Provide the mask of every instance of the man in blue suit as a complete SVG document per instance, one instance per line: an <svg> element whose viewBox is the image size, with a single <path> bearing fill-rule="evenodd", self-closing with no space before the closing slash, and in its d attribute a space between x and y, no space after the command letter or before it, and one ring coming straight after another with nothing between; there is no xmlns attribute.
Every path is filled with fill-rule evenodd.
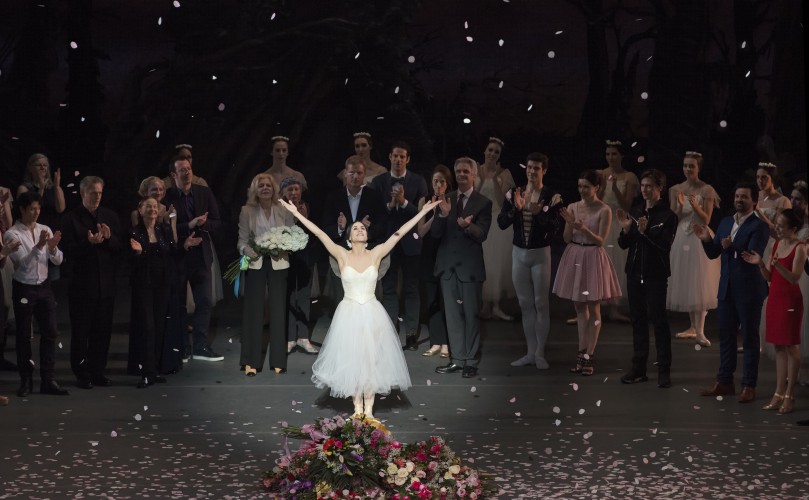
<svg viewBox="0 0 809 500"><path fill-rule="evenodd" d="M720 365L715 384L702 392L702 396L712 397L736 394L733 376L737 362L737 332L741 332L743 343L743 361L742 390L739 396L740 404L754 401L760 352L758 333L762 304L768 292L768 287L757 266L745 262L742 258L742 252L755 252L763 256L769 237L769 226L755 216L754 209L758 199L758 191L752 183L738 183L734 191L734 206L736 213L721 220L715 236L705 225L695 225L695 234L701 239L707 256L713 259L721 256L721 274L718 293L719 336L720 340Z"/></svg>
<svg viewBox="0 0 809 500"><path fill-rule="evenodd" d="M422 246L422 240L414 237L415 231L410 235L405 235L394 248L390 255L390 268L382 280L383 294L383 304L393 323L398 326L399 308L399 298L397 294L398 275L401 268L403 278L402 283L405 310L404 321L406 339L404 350L417 350L420 311L419 278L420 257ZM423 177L407 170L410 146L401 141L393 143L389 157L391 165L390 171L375 177L370 185L387 200L387 226L386 237L391 236L405 223L418 213L420 202L427 197L427 184Z"/></svg>

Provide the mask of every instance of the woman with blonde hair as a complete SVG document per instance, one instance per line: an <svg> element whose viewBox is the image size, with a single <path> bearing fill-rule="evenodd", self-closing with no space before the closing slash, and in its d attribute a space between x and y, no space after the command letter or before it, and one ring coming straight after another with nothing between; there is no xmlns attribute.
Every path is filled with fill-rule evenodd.
<svg viewBox="0 0 809 500"><path fill-rule="evenodd" d="M286 294L289 263L288 256L267 259L260 257L249 242L275 227L291 226L295 223L292 215L279 204L279 188L272 175L265 172L254 177L247 192L247 203L242 207L239 219L239 230L237 248L240 254L249 258L250 262L244 277L245 281L240 364L244 367L245 376L254 376L263 366L267 346L263 334L263 312L266 304L269 315L269 338L270 366L277 373L285 373L287 365L286 326Z"/></svg>
<svg viewBox="0 0 809 500"><path fill-rule="evenodd" d="M64 193L60 185L61 181L61 172L59 168L51 175L49 159L43 154L39 153L31 155L27 162L23 184L18 187L17 196L24 192L32 191L38 193L41 199L41 210L38 222L49 227L53 231L60 230L59 216L66 208Z"/></svg>

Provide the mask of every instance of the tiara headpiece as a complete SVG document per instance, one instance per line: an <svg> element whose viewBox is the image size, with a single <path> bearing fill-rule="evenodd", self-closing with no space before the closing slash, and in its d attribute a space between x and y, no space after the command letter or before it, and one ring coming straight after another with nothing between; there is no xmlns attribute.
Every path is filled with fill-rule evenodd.
<svg viewBox="0 0 809 500"><path fill-rule="evenodd" d="M488 140L490 144L491 143L493 142L498 144L502 147L505 147L505 145L503 141L499 138L498 137L490 136Z"/></svg>
<svg viewBox="0 0 809 500"><path fill-rule="evenodd" d="M280 135L275 136L271 137L271 141L275 141L282 140L286 142L288 142L290 141L288 137Z"/></svg>
<svg viewBox="0 0 809 500"><path fill-rule="evenodd" d="M606 146L621 147L623 146L621 141L617 140L609 140L609 139L604 142L606 142Z"/></svg>
<svg viewBox="0 0 809 500"><path fill-rule="evenodd" d="M368 132L361 131L359 132L355 132L353 135L354 138L362 137L369 138L369 139L372 137L370 133Z"/></svg>
<svg viewBox="0 0 809 500"><path fill-rule="evenodd" d="M192 148L192 146L188 144L179 144L174 146L174 149L183 149L183 148L191 150Z"/></svg>
<svg viewBox="0 0 809 500"><path fill-rule="evenodd" d="M695 157L697 158L701 158L703 157L702 153L695 151L686 151L685 154L685 156Z"/></svg>
<svg viewBox="0 0 809 500"><path fill-rule="evenodd" d="M768 162L759 162L758 165L759 168L772 169L777 169L777 167L775 164Z"/></svg>

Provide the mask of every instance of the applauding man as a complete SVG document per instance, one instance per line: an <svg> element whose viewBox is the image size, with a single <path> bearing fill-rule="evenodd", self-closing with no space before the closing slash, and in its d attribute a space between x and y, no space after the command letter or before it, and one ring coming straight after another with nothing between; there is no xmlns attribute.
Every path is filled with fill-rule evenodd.
<svg viewBox="0 0 809 500"><path fill-rule="evenodd" d="M16 325L16 351L21 383L18 394L21 398L27 396L33 391L33 378L34 364L31 343L32 317L36 316L41 335L40 354L41 394L68 395L68 391L62 388L54 379L56 337L58 333L56 327L56 303L48 276L48 262L58 266L63 262L63 254L58 247L61 237L61 232L52 233L48 227L38 223L41 199L37 192L29 191L20 194L15 203L20 212L20 220L4 234L4 244L9 247L17 247L9 255L15 267L12 284L12 293Z"/></svg>

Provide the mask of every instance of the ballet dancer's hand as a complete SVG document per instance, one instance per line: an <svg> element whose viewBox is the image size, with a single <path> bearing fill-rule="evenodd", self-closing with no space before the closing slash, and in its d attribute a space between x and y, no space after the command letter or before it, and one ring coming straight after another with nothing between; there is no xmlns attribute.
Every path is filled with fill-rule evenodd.
<svg viewBox="0 0 809 500"><path fill-rule="evenodd" d="M695 224L692 226L695 235L702 241L707 242L711 241L711 236L707 226L700 224Z"/></svg>
<svg viewBox="0 0 809 500"><path fill-rule="evenodd" d="M0 245L2 245L2 248L0 248L0 256L5 257L16 251L21 245L21 241L17 240L12 240L11 242L4 244L0 240Z"/></svg>
<svg viewBox="0 0 809 500"><path fill-rule="evenodd" d="M451 209L451 203L448 196L445 196L441 198L438 206L440 210L442 217L447 217Z"/></svg>
<svg viewBox="0 0 809 500"><path fill-rule="evenodd" d="M618 222L622 228L625 234L629 232L632 224L632 220L627 212L620 208L616 210L616 217Z"/></svg>
<svg viewBox="0 0 809 500"><path fill-rule="evenodd" d="M638 229L641 234L644 234L649 222L648 217L644 216L638 219Z"/></svg>

